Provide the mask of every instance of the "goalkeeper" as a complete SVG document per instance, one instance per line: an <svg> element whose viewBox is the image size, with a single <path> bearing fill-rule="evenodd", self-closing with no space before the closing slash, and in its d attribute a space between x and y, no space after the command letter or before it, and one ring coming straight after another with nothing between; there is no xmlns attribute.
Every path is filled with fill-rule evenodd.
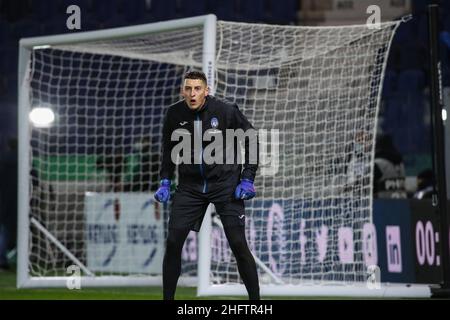
<svg viewBox="0 0 450 320"><path fill-rule="evenodd" d="M250 138L245 144L246 157L244 165L229 162L205 164L203 151L206 143L201 142L201 150L195 150L189 154L191 162L179 164L179 182L172 200L172 206L169 219L169 227L163 264L163 299L173 301L181 268L181 250L190 230L198 232L208 205L213 203L221 219L228 242L237 262L238 269L248 293L249 299L256 300L260 299L258 277L254 259L248 247L245 235L245 210L244 201L255 197L255 189L253 183L258 165L248 163ZM227 129L241 129L245 131L253 127L235 105L208 95L207 79L204 73L197 71L192 71L185 74L183 81L182 94L184 99L169 107L164 121L163 130L162 164L160 174L160 186L155 195L155 199L160 202L167 202L171 197L170 188L175 168L175 161L170 157L175 144L171 138L173 131L182 129L186 135L192 139L197 134L202 134L209 129L222 134L224 138ZM234 160L239 152L234 145ZM222 151L225 156L228 149L224 146Z"/></svg>

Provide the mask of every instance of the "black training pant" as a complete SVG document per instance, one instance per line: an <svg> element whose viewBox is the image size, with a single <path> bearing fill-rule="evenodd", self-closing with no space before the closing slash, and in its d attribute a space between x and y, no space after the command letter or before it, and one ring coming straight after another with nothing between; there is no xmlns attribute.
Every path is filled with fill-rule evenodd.
<svg viewBox="0 0 450 320"><path fill-rule="evenodd" d="M231 227L224 227L226 237L237 262L239 272L242 279L247 290L248 294L250 300L260 300L258 276L254 259L248 247L245 237L245 226L233 226ZM164 300L173 300L175 295L176 287L181 270L181 253L183 245L190 229L169 229L169 232L166 243L166 250L163 262L163 296Z"/></svg>
<svg viewBox="0 0 450 320"><path fill-rule="evenodd" d="M225 234L231 249L236 259L239 272L249 295L249 299L254 300L259 300L259 289L258 276L254 259L248 247L245 235L245 210L244 201L234 199L234 188L226 188L218 186L217 188L211 188L209 193L200 193L197 188L191 188L179 186L172 202L172 207L169 219L169 230L166 242L166 250L163 263L163 283L164 299L170 300L174 298L177 283L181 270L181 254L182 248L190 230L199 231L205 213L209 203L213 203L224 227Z"/></svg>

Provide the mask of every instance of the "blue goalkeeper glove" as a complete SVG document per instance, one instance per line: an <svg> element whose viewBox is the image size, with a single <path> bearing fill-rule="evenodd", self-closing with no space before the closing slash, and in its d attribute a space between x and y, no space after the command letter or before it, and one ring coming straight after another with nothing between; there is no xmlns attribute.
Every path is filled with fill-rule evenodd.
<svg viewBox="0 0 450 320"><path fill-rule="evenodd" d="M156 201L164 203L168 201L170 198L170 191L171 181L168 179L162 179L160 182L160 186L156 192L155 191L154 197Z"/></svg>
<svg viewBox="0 0 450 320"><path fill-rule="evenodd" d="M241 182L237 187L235 191L235 198L238 199L248 200L254 197L255 197L256 193L253 183L253 181L246 179L242 179Z"/></svg>

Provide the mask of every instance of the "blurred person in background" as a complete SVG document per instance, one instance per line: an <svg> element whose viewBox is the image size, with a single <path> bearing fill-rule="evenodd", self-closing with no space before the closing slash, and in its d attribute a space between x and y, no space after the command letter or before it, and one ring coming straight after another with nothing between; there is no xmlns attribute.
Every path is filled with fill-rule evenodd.
<svg viewBox="0 0 450 320"><path fill-rule="evenodd" d="M405 185L405 169L402 155L397 150L393 144L392 139L390 135L380 135L377 139L375 148L374 171L374 196L380 198L407 198L407 195Z"/></svg>
<svg viewBox="0 0 450 320"><path fill-rule="evenodd" d="M433 173L431 169L426 169L419 173L417 177L417 190L414 194L413 198L418 199L431 198L433 193Z"/></svg>

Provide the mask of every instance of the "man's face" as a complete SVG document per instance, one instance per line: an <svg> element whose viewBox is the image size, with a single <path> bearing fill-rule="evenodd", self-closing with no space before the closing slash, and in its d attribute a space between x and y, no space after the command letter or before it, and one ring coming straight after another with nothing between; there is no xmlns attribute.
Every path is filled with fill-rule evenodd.
<svg viewBox="0 0 450 320"><path fill-rule="evenodd" d="M206 96L208 95L208 89L206 85L202 80L198 79L185 79L184 84L182 90L182 95L190 109L195 110L199 108L204 104Z"/></svg>

